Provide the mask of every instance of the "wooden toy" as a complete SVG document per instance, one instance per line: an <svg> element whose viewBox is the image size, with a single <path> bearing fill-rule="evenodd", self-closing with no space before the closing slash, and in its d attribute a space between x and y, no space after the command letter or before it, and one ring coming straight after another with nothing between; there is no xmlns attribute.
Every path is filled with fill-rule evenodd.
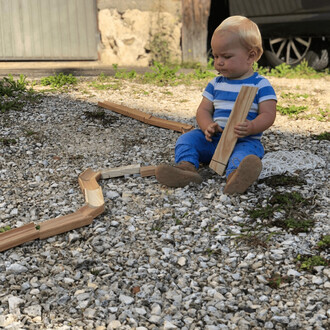
<svg viewBox="0 0 330 330"><path fill-rule="evenodd" d="M246 86L242 86L226 125L221 137L209 166L212 169L220 175L224 173L226 167L230 156L232 153L234 148L237 141L237 138L234 132L234 128L238 123L243 122L246 118L253 101L258 89L257 87Z"/></svg>
<svg viewBox="0 0 330 330"><path fill-rule="evenodd" d="M118 113L138 120L151 125L168 129L184 133L189 131L195 128L191 125L190 125L173 121L155 117L142 111L134 109L121 105L116 104L112 102L106 101L99 101L98 106L111 110Z"/></svg>

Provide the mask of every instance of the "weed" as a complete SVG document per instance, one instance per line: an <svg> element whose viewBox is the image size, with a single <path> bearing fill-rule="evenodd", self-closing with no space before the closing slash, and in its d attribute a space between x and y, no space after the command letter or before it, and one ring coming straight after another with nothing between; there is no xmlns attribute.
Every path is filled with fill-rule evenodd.
<svg viewBox="0 0 330 330"><path fill-rule="evenodd" d="M313 116L319 121L324 122L329 120L330 110L328 108L324 110L319 108L318 110L319 114Z"/></svg>
<svg viewBox="0 0 330 330"><path fill-rule="evenodd" d="M274 176L268 177L264 179L260 180L260 183L264 183L268 185L269 187L273 187L274 188L280 186L300 186L307 183L306 182L306 181L297 176L276 175L275 175Z"/></svg>
<svg viewBox="0 0 330 330"><path fill-rule="evenodd" d="M330 235L324 235L321 240L317 243L317 248L321 250L325 250L324 251L330 250Z"/></svg>
<svg viewBox="0 0 330 330"><path fill-rule="evenodd" d="M150 48L150 52L152 56L152 61L164 64L166 64L170 63L171 59L171 53L169 47L168 42L166 39L166 34L164 33L156 33L151 41L149 46Z"/></svg>
<svg viewBox="0 0 330 330"><path fill-rule="evenodd" d="M330 261L326 259L319 255L311 255L313 256L307 255L298 255L296 259L297 264L298 263L300 271L301 270L305 270L312 273L316 270L313 269L318 266L328 266L330 265Z"/></svg>
<svg viewBox="0 0 330 330"><path fill-rule="evenodd" d="M1 227L0 229L0 233L1 233L11 230L11 228L8 224L8 226Z"/></svg>
<svg viewBox="0 0 330 330"><path fill-rule="evenodd" d="M318 135L316 135L312 136L316 139L322 141L320 140L324 140L329 141L330 139L330 132L324 132L322 133Z"/></svg>
<svg viewBox="0 0 330 330"><path fill-rule="evenodd" d="M155 62L153 67L151 68L152 72L145 72L142 78L142 81L146 83L151 83L153 82L157 84L162 86L167 84L174 85L178 84L178 78L182 78L184 74L177 74L179 67L175 67L173 68L167 65L163 65L159 62Z"/></svg>
<svg viewBox="0 0 330 330"><path fill-rule="evenodd" d="M308 62L307 61L303 61L298 65L292 68L289 64L283 63L271 69L268 75L276 77L297 78L316 78L324 76L328 72L318 72L311 67L308 66Z"/></svg>
<svg viewBox="0 0 330 330"><path fill-rule="evenodd" d="M16 81L11 74L7 77L0 79L0 112L4 113L5 112L11 110L21 110L26 103L31 102L36 102L39 97L32 88L27 88L28 84L24 75L20 75L20 76Z"/></svg>
<svg viewBox="0 0 330 330"><path fill-rule="evenodd" d="M14 139L4 138L0 138L0 142L5 146L8 146L16 144L18 142Z"/></svg>
<svg viewBox="0 0 330 330"><path fill-rule="evenodd" d="M307 94L296 94L289 92L287 93L281 93L281 97L285 99L295 100L301 98L307 99L310 96Z"/></svg>
<svg viewBox="0 0 330 330"><path fill-rule="evenodd" d="M75 77L71 74L67 75L63 73L58 73L60 74L55 74L55 75L42 78L40 82L42 86L49 86L53 88L60 88L64 86L77 84L77 78Z"/></svg>
<svg viewBox="0 0 330 330"><path fill-rule="evenodd" d="M107 115L104 110L100 110L100 111L89 112L89 111L84 112L85 115L88 120L98 121L102 121L101 122L104 127L108 127L109 126L113 123L118 120L118 118L112 115Z"/></svg>
<svg viewBox="0 0 330 330"><path fill-rule="evenodd" d="M291 229L296 232L307 232L313 227L314 223L314 221L312 220L300 220L293 218L289 217L291 218L284 219L283 221L276 222L279 226L280 227Z"/></svg>
<svg viewBox="0 0 330 330"><path fill-rule="evenodd" d="M297 116L299 113L303 112L309 108L306 106L300 106L292 105L285 107L278 105L277 104L277 109L280 113L282 115L286 115L290 117Z"/></svg>
<svg viewBox="0 0 330 330"><path fill-rule="evenodd" d="M297 192L287 192L281 193L277 192L269 198L266 206L261 206L247 212L252 219L259 219L266 220L264 224L271 227L276 226L296 234L300 232L309 232L314 225L314 220L306 219L306 215L303 211L303 206L308 206L312 204L311 199L307 199ZM274 219L275 212L281 214L281 216Z"/></svg>
<svg viewBox="0 0 330 330"><path fill-rule="evenodd" d="M273 207L272 205L268 205L265 207L257 208L249 211L249 216L253 219L257 219L259 218L264 219L268 219L273 215L274 211Z"/></svg>
<svg viewBox="0 0 330 330"><path fill-rule="evenodd" d="M253 247L260 246L267 249L268 243L273 236L280 234L279 232L275 232L269 233L264 231L264 229L263 225L255 225L257 226L243 228L240 234L230 233L229 235L233 237L236 241L243 242Z"/></svg>
<svg viewBox="0 0 330 330"><path fill-rule="evenodd" d="M126 69L119 69L117 64L113 64L113 67L115 71L115 78L120 79L133 79L137 77L137 74L135 70L128 71L128 73Z"/></svg>
<svg viewBox="0 0 330 330"><path fill-rule="evenodd" d="M288 276L283 276L277 273L273 273L268 279L268 284L271 288L276 289L277 289L282 285L280 284L288 283L292 282L292 278Z"/></svg>

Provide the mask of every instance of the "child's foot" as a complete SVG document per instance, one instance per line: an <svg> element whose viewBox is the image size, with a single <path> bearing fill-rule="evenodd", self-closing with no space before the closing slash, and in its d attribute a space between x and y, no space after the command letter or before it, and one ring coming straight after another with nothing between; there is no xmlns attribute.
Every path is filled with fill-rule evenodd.
<svg viewBox="0 0 330 330"><path fill-rule="evenodd" d="M262 163L259 157L252 155L247 155L242 161L237 169L230 174L227 180L227 183L224 189L224 193L229 194L240 193L244 193L248 188L250 186L257 180L262 169Z"/></svg>
<svg viewBox="0 0 330 330"><path fill-rule="evenodd" d="M158 165L155 171L156 178L158 181L160 183L170 187L183 187L187 185L192 182L200 184L203 180L201 176L198 173L194 165L189 162L183 161L178 164L174 166L166 165Z"/></svg>

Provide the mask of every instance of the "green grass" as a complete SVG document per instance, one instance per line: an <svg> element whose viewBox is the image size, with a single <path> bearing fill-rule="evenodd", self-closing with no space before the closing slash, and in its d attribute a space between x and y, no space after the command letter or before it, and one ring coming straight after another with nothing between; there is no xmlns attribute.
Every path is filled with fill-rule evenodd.
<svg viewBox="0 0 330 330"><path fill-rule="evenodd" d="M310 272L314 272L315 267L320 266L328 266L330 265L330 261L319 255L298 255L296 259L296 261L298 264L300 270L304 270Z"/></svg>
<svg viewBox="0 0 330 330"><path fill-rule="evenodd" d="M320 141L324 140L329 141L330 139L330 132L322 132L324 133L320 133L319 135L314 135L313 137L318 140Z"/></svg>
<svg viewBox="0 0 330 330"><path fill-rule="evenodd" d="M39 95L34 92L33 88L28 88L28 84L24 75L20 75L18 79L14 79L13 75L8 75L8 77L3 77L0 81L0 113L4 113L11 110L23 110L24 105L38 101Z"/></svg>
<svg viewBox="0 0 330 330"><path fill-rule="evenodd" d="M263 225L271 227L276 226L294 234L297 234L301 232L308 232L313 228L315 221L309 218L308 208L312 207L312 201L303 197L299 192L275 192L268 200L266 205L262 206L258 203L254 209L248 211L250 218L254 221L259 219L263 221ZM275 217L275 213L281 213L281 218Z"/></svg>
<svg viewBox="0 0 330 330"><path fill-rule="evenodd" d="M60 74L55 74L41 79L40 82L42 86L49 86L56 89L62 88L64 86L72 85L76 85L78 81L76 77L75 77L71 74L67 75L63 73L58 73Z"/></svg>
<svg viewBox="0 0 330 330"><path fill-rule="evenodd" d="M285 106L277 105L277 109L280 113L282 115L286 115L290 117L291 118L295 116L295 117L300 113L305 111L309 108L306 106L300 106L292 105L284 107Z"/></svg>
<svg viewBox="0 0 330 330"><path fill-rule="evenodd" d="M317 243L317 247L319 250L323 250L326 251L330 250L330 235L324 235L321 240Z"/></svg>
<svg viewBox="0 0 330 330"><path fill-rule="evenodd" d="M3 233L12 229L11 228L8 224L8 226L0 227L0 233Z"/></svg>

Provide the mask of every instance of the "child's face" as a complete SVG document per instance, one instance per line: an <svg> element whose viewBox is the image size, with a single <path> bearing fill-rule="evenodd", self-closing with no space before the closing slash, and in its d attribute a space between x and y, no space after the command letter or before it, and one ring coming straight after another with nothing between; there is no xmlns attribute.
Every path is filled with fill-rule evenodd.
<svg viewBox="0 0 330 330"><path fill-rule="evenodd" d="M254 51L246 49L241 43L238 36L234 33L227 31L216 32L212 38L211 43L212 50L214 58L214 66L216 70L226 78L235 79L243 79L248 77L252 75L253 71L252 66L256 55Z"/></svg>

